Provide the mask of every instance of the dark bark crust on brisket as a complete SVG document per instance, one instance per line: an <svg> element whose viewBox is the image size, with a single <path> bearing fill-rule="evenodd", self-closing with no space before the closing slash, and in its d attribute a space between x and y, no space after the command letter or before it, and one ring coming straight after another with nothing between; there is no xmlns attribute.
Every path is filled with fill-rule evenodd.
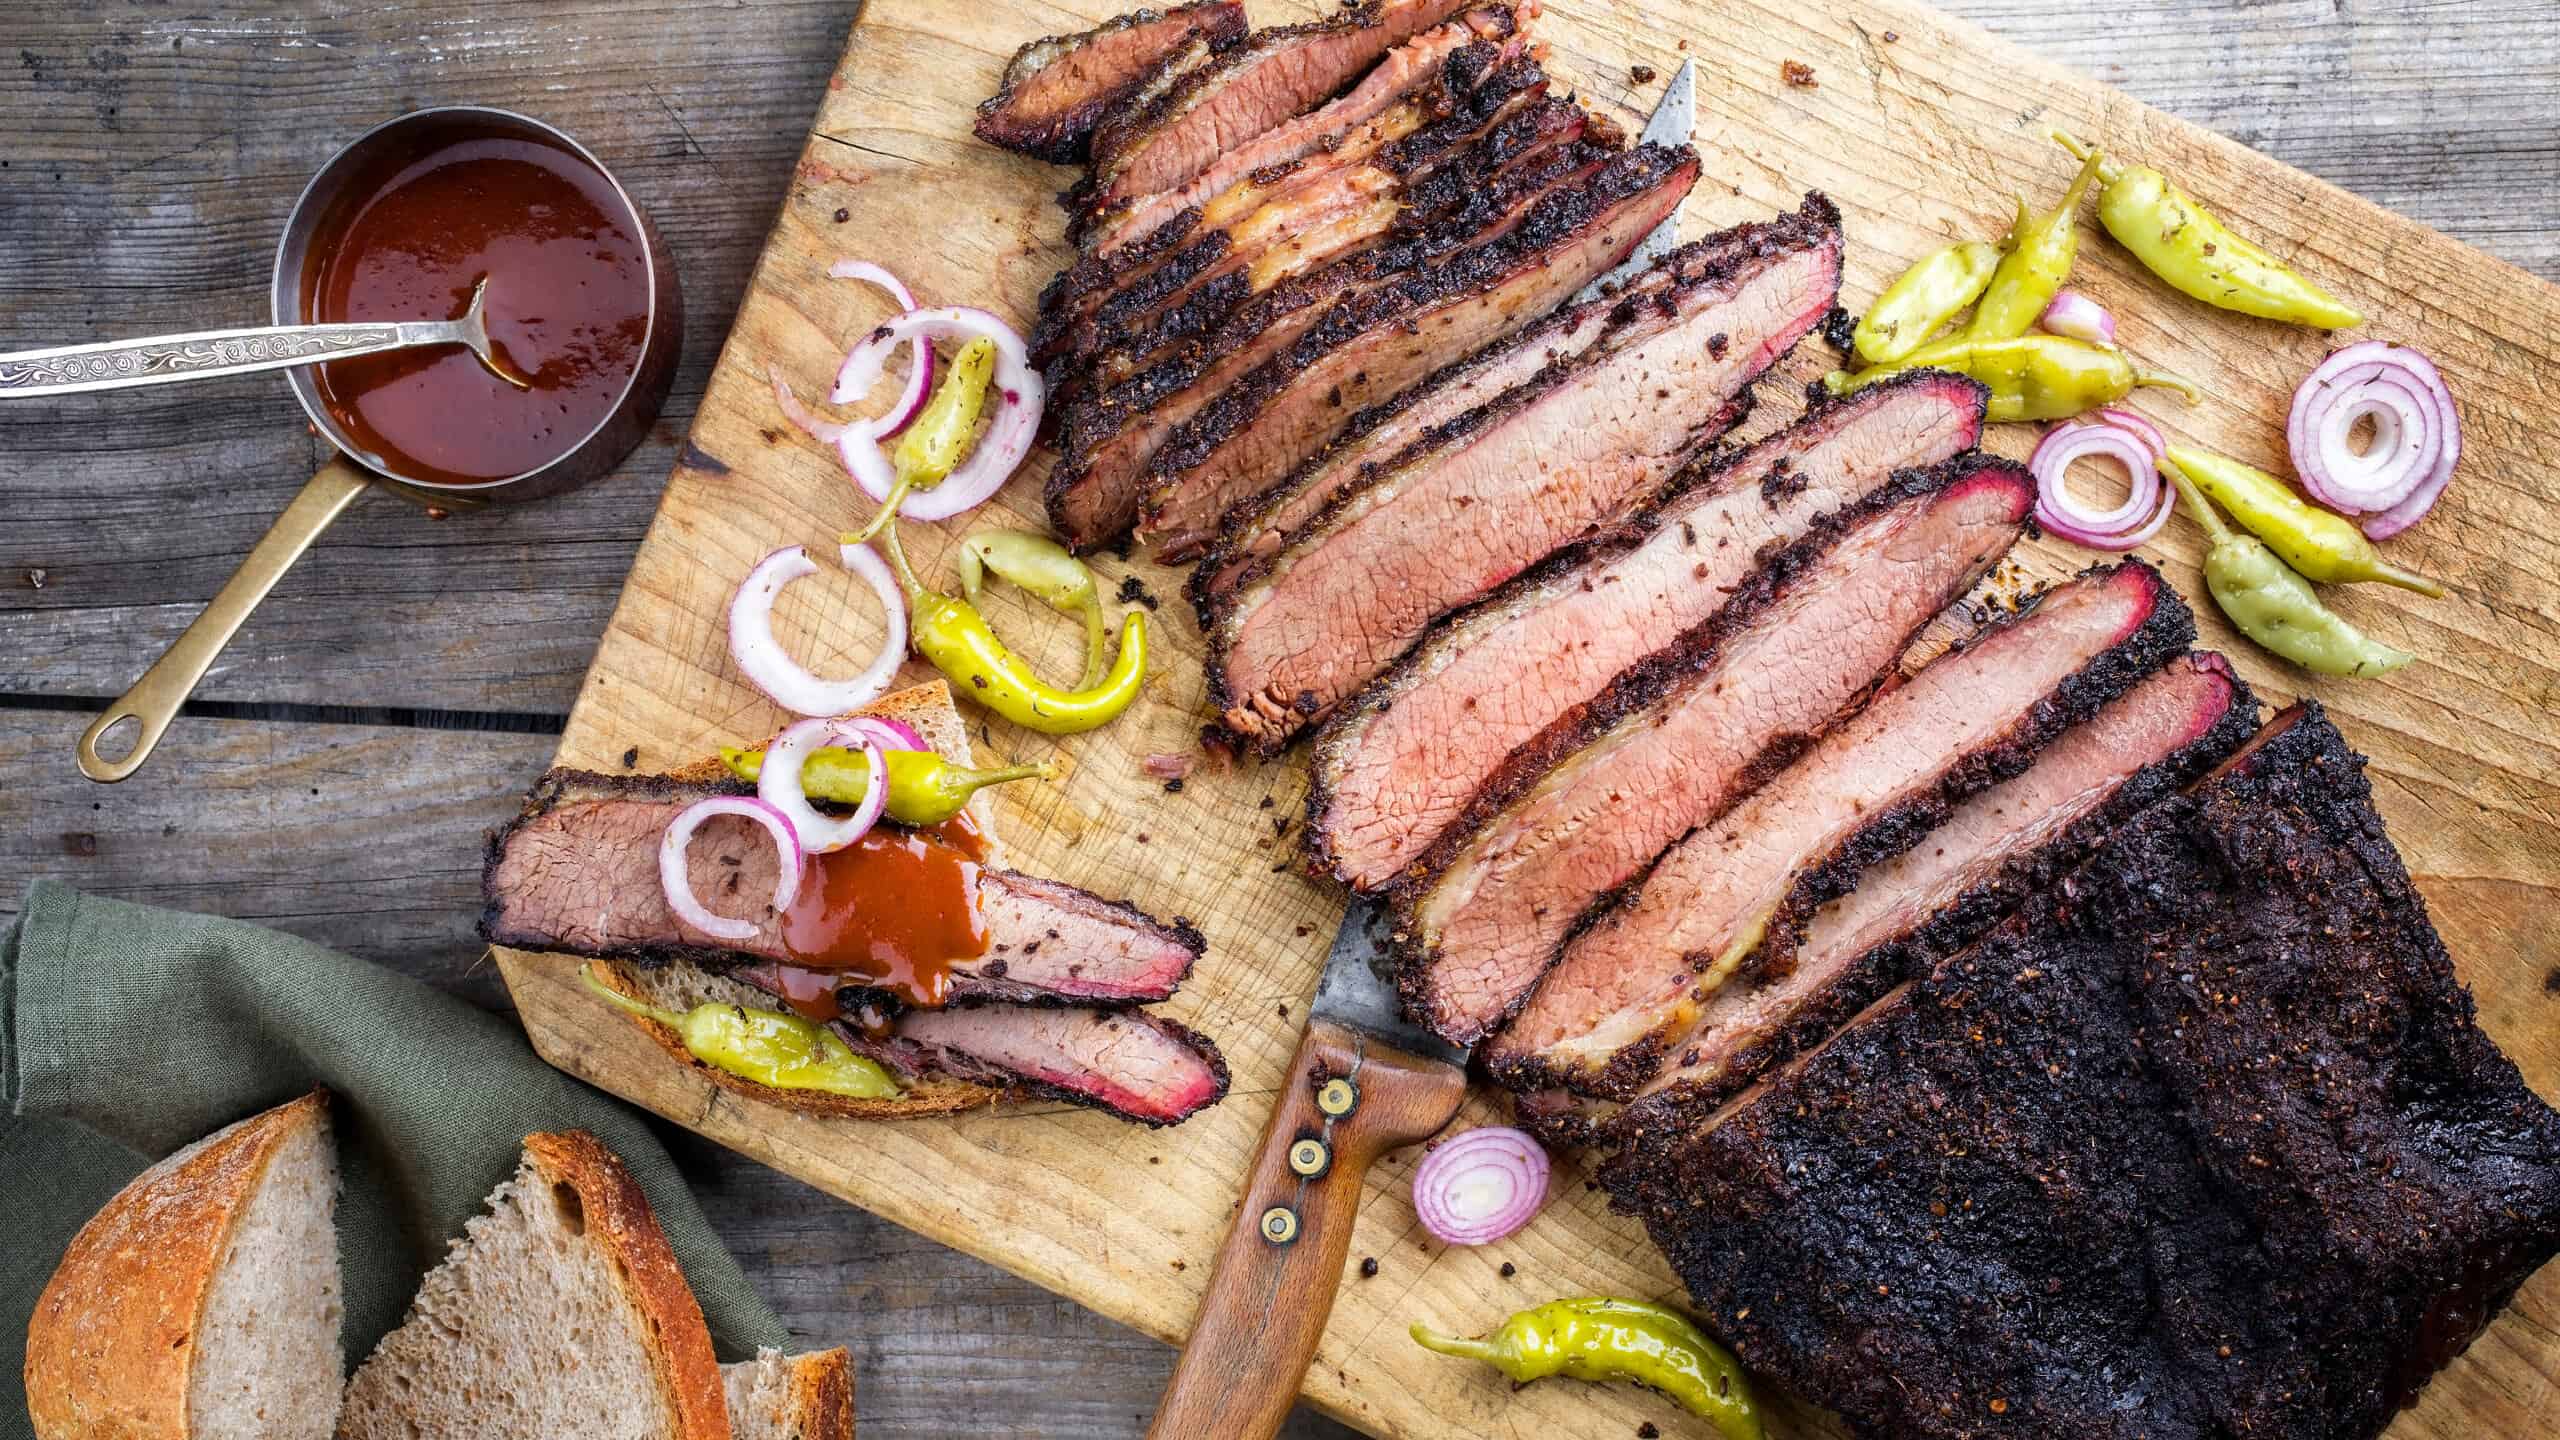
<svg viewBox="0 0 2560 1440"><path fill-rule="evenodd" d="M1868 1432L1931 1440L2067 1435L2123 1440L2368 1440L2560 1246L2560 1122L2486 1036L2371 802L2358 760L2314 705L2279 717L2268 737L2189 792L2157 803L1999 928L1737 1102L1711 1128L1655 1137L1608 1176L1614 1200L1643 1219L1709 1323L1751 1367Z"/></svg>
<svg viewBox="0 0 2560 1440"><path fill-rule="evenodd" d="M996 93L979 105L973 129L986 142L1058 165L1085 160L1092 131L1109 109L1140 89L1185 47L1199 41L1218 49L1242 37L1247 25L1240 0L1200 0L1166 12L1140 8L1080 33L1036 39L1022 46L1007 65ZM1089 63L1099 50L1127 48L1116 70L1087 77L1087 84L1062 104L1054 102L1039 110L1029 109L1025 88L1053 66ZM1154 33L1127 37L1138 29Z"/></svg>

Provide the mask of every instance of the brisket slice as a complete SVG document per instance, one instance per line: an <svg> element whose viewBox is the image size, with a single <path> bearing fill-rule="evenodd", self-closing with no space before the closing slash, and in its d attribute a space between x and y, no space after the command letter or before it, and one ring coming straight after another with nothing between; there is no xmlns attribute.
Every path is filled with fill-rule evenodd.
<svg viewBox="0 0 2560 1440"><path fill-rule="evenodd" d="M1857 1433L1935 1440L2063 1435L2111 1440L2369 1440L2486 1326L2524 1278L2560 1249L2560 1122L2485 1034L2376 811L2355 757L2315 706L2279 717L2267 738L2190 792L2153 806L2008 922L1731 1106L1714 1126L1658 1137L1610 1178L1616 1202L1640 1215L1709 1323L1752 1369L1845 1416Z"/></svg>
<svg viewBox="0 0 2560 1440"><path fill-rule="evenodd" d="M1478 6L1464 11L1395 45L1350 91L1304 115L1243 139L1187 181L1156 193L1129 197L1095 218L1079 235L1086 249L1105 254L1152 232L1157 226L1195 206L1201 206L1239 182L1291 166L1342 143L1353 131L1393 109L1408 96L1431 87L1455 55L1481 41L1512 42L1518 30L1514 13L1507 5Z"/></svg>
<svg viewBox="0 0 2560 1440"><path fill-rule="evenodd" d="M1599 180L1611 153L1592 143L1575 143L1541 153L1417 232L1278 286L1248 302L1207 336L1101 393L1082 396L1069 404L1059 425L1058 458L1043 491L1053 525L1072 546L1086 550L1123 534L1135 523L1145 492L1148 462L1174 431L1346 303L1410 286L1417 266L1435 274L1481 258L1519 228L1550 199L1569 200Z"/></svg>
<svg viewBox="0 0 2560 1440"><path fill-rule="evenodd" d="M658 841L677 812L707 795L753 793L749 786L554 769L536 784L521 815L491 837L479 933L489 942L521 949L621 958L652 966L673 961L748 974L795 958L782 936L781 917L767 912L755 937L721 942L684 927L667 907L658 878ZM978 875L978 904L989 942L986 954L952 965L951 1000L1122 1005L1165 999L1185 980L1206 942L1189 925L1162 925L1136 910L1049 879L988 867ZM695 893L719 911L770 897L779 858L765 832L735 817L714 817L698 830L689 855Z"/></svg>
<svg viewBox="0 0 2560 1440"><path fill-rule="evenodd" d="M994 1005L933 1011L912 1010L886 1020L885 1033L876 1035L845 1021L834 1027L852 1048L910 1079L940 1076L1067 1101L1156 1126L1176 1124L1225 1097L1230 1079L1223 1057L1210 1039L1175 1021L1142 1011Z"/></svg>
<svg viewBox="0 0 2560 1440"><path fill-rule="evenodd" d="M1525 1001L1580 921L1685 834L1715 818L1858 703L1926 624L1976 583L2020 537L2033 496L2032 478L2003 460L1975 456L1902 478L1844 513L1825 517L1747 577L1725 610L1620 676L1592 703L1514 751L1405 883L1390 891L1406 1009L1453 1043L1471 1043L1495 1028Z"/></svg>
<svg viewBox="0 0 2560 1440"><path fill-rule="evenodd" d="M1392 47L1458 12L1468 0L1370 0L1324 21L1253 32L1137 109L1114 113L1092 138L1093 177L1082 201L1088 225L1135 200L1175 189L1275 132L1351 83ZM1275 152L1235 173L1293 157Z"/></svg>
<svg viewBox="0 0 2560 1440"><path fill-rule="evenodd" d="M1448 363L1528 326L1623 260L1652 228L1673 215L1697 178L1699 163L1694 151L1649 145L1613 156L1586 185L1542 198L1511 233L1338 303L1303 334L1174 430L1150 461L1142 527L1161 559L1193 559L1208 544L1227 510L1264 494L1338 435L1361 407L1391 397Z"/></svg>
<svg viewBox="0 0 2560 1440"><path fill-rule="evenodd" d="M2258 705L2221 656L2197 652L2169 665L2064 734L2020 775L1970 798L1913 848L1863 874L1853 890L1814 914L1790 968L1728 983L1708 1000L1697 1034L1619 1120L1618 1139L1640 1148L1645 1130L1672 1133L1704 1115L1771 1068L1823 1039L1899 982L1925 974L1936 961L1969 944L2055 877L2083 861L2130 818L2186 785L2238 749L2259 727Z"/></svg>
<svg viewBox="0 0 2560 1440"><path fill-rule="evenodd" d="M1351 488L1212 605L1206 626L1211 694L1228 730L1272 754L1384 670L1439 618L1481 599L1535 563L1641 504L1732 422L1746 388L1833 307L1840 272L1841 236L1827 223L1790 216L1739 247L1703 243L1664 258L1660 280L1624 298L1611 333L1575 360L1444 426Z"/></svg>
<svg viewBox="0 0 2560 1440"><path fill-rule="evenodd" d="M1247 28L1241 0L1200 0L1163 12L1141 8L1077 34L1041 38L1022 46L1006 67L997 92L979 105L973 131L986 142L1059 165L1085 160L1091 133L1106 111L1147 84L1150 78L1196 41L1214 48L1235 41Z"/></svg>
<svg viewBox="0 0 2560 1440"><path fill-rule="evenodd" d="M1694 467L1670 497L1629 523L1523 576L1434 631L1330 720L1316 741L1305 837L1316 863L1356 890L1374 891L1398 877L1454 821L1515 750L1593 699L1620 673L1717 613L1768 549L1794 542L1817 517L1859 502L1899 472L1941 464L1973 446L1981 432L1985 396L1973 382L1940 372L1915 373L1856 393L1720 465Z"/></svg>
<svg viewBox="0 0 2560 1440"><path fill-rule="evenodd" d="M1672 847L1625 900L1572 940L1510 1025L1489 1045L1488 1067L1506 1085L1627 1098L1689 1042L1708 999L1749 962L1772 974L1791 960L1813 911L1850 889L1861 872L1900 853L1942 822L1955 804L2024 770L2047 744L2182 651L2194 636L2192 616L2156 570L2129 560L2051 591L2032 611L1931 664L1829 734L1751 797Z"/></svg>

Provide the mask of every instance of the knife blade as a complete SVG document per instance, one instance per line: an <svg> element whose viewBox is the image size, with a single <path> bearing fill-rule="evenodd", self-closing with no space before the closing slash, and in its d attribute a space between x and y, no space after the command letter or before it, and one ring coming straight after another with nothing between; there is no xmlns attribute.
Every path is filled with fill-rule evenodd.
<svg viewBox="0 0 2560 1440"><path fill-rule="evenodd" d="M1647 120L1638 141L1675 147L1689 145L1695 129L1695 59L1683 60ZM1606 287L1636 275L1676 246L1678 239L1678 215L1666 217L1641 240L1625 260L1574 296L1574 304L1597 298Z"/></svg>
<svg viewBox="0 0 2560 1440"><path fill-rule="evenodd" d="M1286 1420L1329 1316L1349 1249L1364 1173L1379 1155L1430 1137L1451 1122L1465 1096L1467 1053L1405 1017L1396 982L1390 918L1381 904L1352 899L1321 971L1303 1039L1289 1063L1189 1336L1149 1430L1150 1440L1268 1440ZM1686 145L1695 122L1694 62L1682 62L1640 137L1649 144ZM1576 297L1577 302L1652 263L1677 242L1676 215L1644 237L1624 262Z"/></svg>

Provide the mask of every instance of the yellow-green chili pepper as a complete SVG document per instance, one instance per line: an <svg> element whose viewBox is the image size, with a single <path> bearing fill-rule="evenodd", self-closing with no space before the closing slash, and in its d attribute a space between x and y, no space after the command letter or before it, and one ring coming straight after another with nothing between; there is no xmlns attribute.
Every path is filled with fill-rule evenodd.
<svg viewBox="0 0 2560 1440"><path fill-rule="evenodd" d="M979 605L986 571L1027 591L1061 613L1082 616L1086 631L1086 664L1077 689L1091 689L1104 675L1107 636L1098 587L1091 570L1067 548L1044 536L1022 531L994 530L975 532L963 540L955 563L965 599L973 606Z"/></svg>
<svg viewBox="0 0 2560 1440"><path fill-rule="evenodd" d="M1429 1350L1490 1363L1518 1385L1555 1375L1591 1382L1625 1380L1651 1387L1714 1424L1725 1440L1762 1440L1763 1426L1739 1363L1679 1312L1658 1305L1619 1299L1592 1297L1554 1301L1515 1313L1487 1338L1474 1340L1444 1336L1417 1322L1410 1328L1411 1338Z"/></svg>
<svg viewBox="0 0 2560 1440"><path fill-rule="evenodd" d="M1998 248L1985 242L1970 241L1950 245L1916 262L1878 297L1854 330L1853 343L1855 355L1869 365L1893 363L1921 347L1988 287L2002 259Z"/></svg>
<svg viewBox="0 0 2560 1440"><path fill-rule="evenodd" d="M868 540L888 523L912 490L932 488L946 478L964 457L974 441L984 401L993 377L997 353L993 341L983 336L969 341L955 354L927 404L903 432L891 456L897 478L877 515L851 539L856 543Z"/></svg>
<svg viewBox="0 0 2560 1440"><path fill-rule="evenodd" d="M1109 722L1135 702L1144 682L1147 652L1144 613L1133 608L1124 619L1117 658L1098 684L1069 691L1046 684L1000 640L981 614L970 603L925 588L909 566L893 524L884 533L885 546L904 587L909 611L911 646L949 680L956 691L1017 724L1048 734L1078 734Z"/></svg>
<svg viewBox="0 0 2560 1440"><path fill-rule="evenodd" d="M2033 327L2068 279L2078 245L2076 213L2085 193L2097 177L2103 156L2091 151L2057 208L2040 216L2031 214L2023 197L2018 198L2018 217L2010 236L2010 253L2002 259L1963 336L1974 341L2000 340L2023 335Z"/></svg>
<svg viewBox="0 0 2560 1440"><path fill-rule="evenodd" d="M2266 542L2291 568L2310 581L2333 584L2376 581L2438 598L2446 591L2434 580L2388 563L2350 520L2306 502L2279 478L2225 456L2175 444L2167 449L2164 464L2178 471L2229 512L2240 525Z"/></svg>
<svg viewBox="0 0 2560 1440"><path fill-rule="evenodd" d="M1907 370L1928 367L1955 371L1982 383L1991 393L1986 417L1995 423L2069 418L2120 401L2138 386L2164 386L2196 400L2196 387L2181 378L2138 370L2123 351L2059 335L2037 334L1998 340L1956 340L1926 347L1891 365L1873 367L1855 374L1834 371L1824 381L1833 394L1846 394Z"/></svg>
<svg viewBox="0 0 2560 1440"><path fill-rule="evenodd" d="M885 750L890 787L884 812L889 819L912 826L932 826L954 818L978 789L1028 778L1052 778L1056 768L1048 763L977 771L951 764L934 752ZM869 768L861 750L826 746L809 753L802 770L803 792L811 799L857 806L868 791ZM759 779L765 752L723 746L719 752L724 763L735 777L752 784Z"/></svg>
<svg viewBox="0 0 2560 1440"><path fill-rule="evenodd" d="M2322 329L2348 328L2364 323L2361 313L2233 230L2154 168L2106 166L2097 210L2103 227L2154 274L2178 291L2222 309ZM2058 130L2052 138L2075 154L2096 162L2097 152Z"/></svg>
<svg viewBox="0 0 2560 1440"><path fill-rule="evenodd" d="M896 1099L904 1092L880 1064L853 1053L842 1037L816 1023L783 1012L708 1001L681 1014L627 997L598 981L587 966L581 966L581 981L617 1008L668 1026L679 1035L688 1053L704 1063L749 1080L776 1088L818 1090L861 1099Z"/></svg>
<svg viewBox="0 0 2560 1440"><path fill-rule="evenodd" d="M2183 470L2164 464L2161 468L2205 530L2209 544L2203 568L2209 591L2232 624L2253 642L2315 673L2351 677L2376 676L2405 666L2416 657L2368 639L2321 602L2309 582L2286 565L2269 546L2254 536L2227 527Z"/></svg>

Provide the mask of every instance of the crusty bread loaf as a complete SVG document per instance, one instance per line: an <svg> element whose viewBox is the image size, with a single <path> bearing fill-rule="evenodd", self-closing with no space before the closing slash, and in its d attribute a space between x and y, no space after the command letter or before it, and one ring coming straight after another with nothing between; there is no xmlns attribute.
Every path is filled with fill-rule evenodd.
<svg viewBox="0 0 2560 1440"><path fill-rule="evenodd" d="M638 1186L612 1153L590 1133L573 1131L527 1136L519 1170L489 1197L489 1213L472 1219L444 1262L428 1275L401 1326L385 1337L349 1383L336 1435L347 1440L728 1440L724 1388L703 1317Z"/></svg>
<svg viewBox="0 0 2560 1440"><path fill-rule="evenodd" d="M218 1131L150 1167L116 1195L74 1238L29 1319L24 1377L31 1419L39 1440L325 1440L334 1426L344 1365L340 1337L343 1303L334 1229L337 1171L324 1094L316 1092Z"/></svg>
<svg viewBox="0 0 2560 1440"><path fill-rule="evenodd" d="M977 1108L1000 1098L1002 1091L954 1080L936 1079L914 1084L895 1100L867 1099L814 1090L773 1088L694 1059L674 1030L652 1019L626 1015L676 1060L720 1088L735 1094L811 1114L874 1119L910 1119ZM587 964L605 986L661 1008L682 1012L708 1000L770 1010L777 1003L767 993L690 965L673 964L651 968L598 959ZM956 765L976 765L965 721L953 704L947 684L939 679L888 694L858 713L895 719L912 726L934 751ZM969 802L990 864L1004 865L1004 853L993 823L993 796L982 789ZM716 755L673 771L674 778L699 781L727 776L727 768Z"/></svg>
<svg viewBox="0 0 2560 1440"><path fill-rule="evenodd" d="M788 1357L773 1349L761 1350L755 1360L722 1367L733 1440L854 1440L854 1379L848 1352L838 1348Z"/></svg>

